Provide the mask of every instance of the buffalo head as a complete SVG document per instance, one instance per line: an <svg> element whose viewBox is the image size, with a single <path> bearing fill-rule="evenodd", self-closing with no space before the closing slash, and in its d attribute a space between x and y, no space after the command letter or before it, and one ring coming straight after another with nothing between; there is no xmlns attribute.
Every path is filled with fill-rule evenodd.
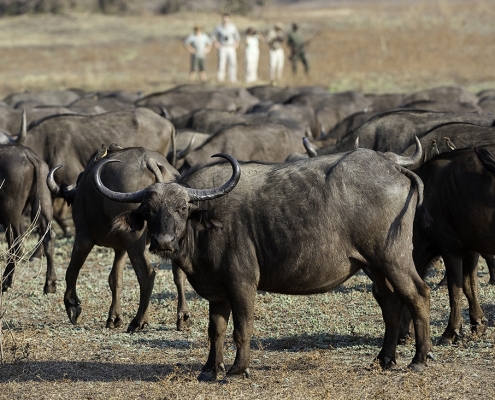
<svg viewBox="0 0 495 400"><path fill-rule="evenodd" d="M103 160L95 167L93 178L95 189L103 196L112 201L128 203L141 203L137 209L120 214L112 222L112 232L120 230L129 231L137 231L143 229L146 220L150 242L150 251L160 254L165 257L169 258L179 250L179 246L186 233L187 222L191 222L194 229L201 230L213 228L222 229L222 224L213 213L206 210L200 210L195 202L210 200L226 195L235 187L240 178L240 166L235 158L226 154L216 154L211 157L221 157L227 159L232 165L233 173L230 179L220 187L208 189L193 189L176 182L156 183L142 190L131 193L125 193L115 192L106 187L102 182L100 176L102 168L109 162L118 162L118 160Z"/></svg>

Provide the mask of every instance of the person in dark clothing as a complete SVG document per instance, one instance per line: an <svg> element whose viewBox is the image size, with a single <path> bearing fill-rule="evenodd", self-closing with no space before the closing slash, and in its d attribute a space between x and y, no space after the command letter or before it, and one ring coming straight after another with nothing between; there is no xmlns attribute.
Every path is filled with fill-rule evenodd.
<svg viewBox="0 0 495 400"><path fill-rule="evenodd" d="M306 42L302 35L299 31L299 27L296 23L292 23L292 31L289 33L287 43L290 49L291 53L289 58L292 64L292 68L294 75L297 71L297 64L300 59L304 67L305 73L308 74L309 68L306 57L305 52L305 48Z"/></svg>

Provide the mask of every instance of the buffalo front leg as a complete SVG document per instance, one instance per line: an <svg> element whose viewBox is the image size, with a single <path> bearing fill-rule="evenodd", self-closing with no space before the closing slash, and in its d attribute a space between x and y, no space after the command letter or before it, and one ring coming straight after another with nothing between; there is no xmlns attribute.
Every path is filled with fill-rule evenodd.
<svg viewBox="0 0 495 400"><path fill-rule="evenodd" d="M145 328L145 326L149 324L149 316L148 312L150 299L154 285L155 276L156 274L153 268L144 254L144 241L142 246L133 247L127 249L128 254L138 280L140 289L140 298L139 307L136 315L127 328L127 332L131 333L139 331Z"/></svg>
<svg viewBox="0 0 495 400"><path fill-rule="evenodd" d="M232 316L234 325L233 338L237 348L236 355L234 363L227 373L229 377L243 376L248 377L250 376L249 366L250 362L250 343L253 332L254 316L254 301L256 290L255 285L251 286L247 283L240 285L233 284L230 289L229 299L232 309Z"/></svg>
<svg viewBox="0 0 495 400"><path fill-rule="evenodd" d="M190 313L185 295L185 288L186 276L182 269L172 262L172 269L174 280L177 290L178 303L177 312L177 330L181 331L190 327L191 323L190 317Z"/></svg>
<svg viewBox="0 0 495 400"><path fill-rule="evenodd" d="M110 273L108 282L112 293L112 301L109 312L106 327L111 329L120 327L123 323L122 319L121 296L123 281L123 271L127 257L126 251L122 249L115 249L114 262Z"/></svg>
<svg viewBox="0 0 495 400"><path fill-rule="evenodd" d="M203 366L201 374L197 377L199 381L212 381L216 380L219 371L225 372L223 356L225 335L231 309L229 301L227 299L215 302L209 301L209 320L208 333L210 344L210 349L208 358L206 364Z"/></svg>
<svg viewBox="0 0 495 400"><path fill-rule="evenodd" d="M64 303L67 314L72 324L76 324L82 311L81 302L77 295L76 288L77 281L80 270L86 259L94 244L90 241L78 239L78 235L76 233L76 238L74 244L69 265L67 269L65 278L66 282L66 290L64 296Z"/></svg>
<svg viewBox="0 0 495 400"><path fill-rule="evenodd" d="M486 321L487 321L479 303L478 296L478 278L477 274L478 268L477 268L479 257L478 253L473 252L466 255L463 259L463 291L468 301L469 306L471 329L474 334L481 335L486 331Z"/></svg>

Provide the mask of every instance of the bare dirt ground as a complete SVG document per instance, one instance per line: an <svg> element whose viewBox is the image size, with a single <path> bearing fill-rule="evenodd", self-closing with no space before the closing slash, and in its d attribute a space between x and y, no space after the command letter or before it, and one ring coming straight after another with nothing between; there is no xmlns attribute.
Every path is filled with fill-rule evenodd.
<svg viewBox="0 0 495 400"><path fill-rule="evenodd" d="M195 322L188 332L175 331L176 296L169 264L153 257L157 275L150 311L151 323L146 331L129 336L124 330L138 308L138 287L132 268L125 269L123 303L125 327L111 331L104 328L111 297L107 282L114 253L105 248L94 249L81 272L78 289L84 308L79 326L71 326L62 303L65 269L69 260L73 240L61 238L56 243L56 259L59 282L57 295L42 295L44 264L23 264L18 268L14 288L4 296L4 364L0 366L0 399L118 399L208 399L212 398L329 399L449 399L494 398L495 287L489 285L485 264L480 265L480 299L488 321L488 332L479 338L469 336L468 316L465 309L466 336L462 343L451 346L434 346L435 359L423 373L411 373L406 367L414 353L413 343L399 348L397 367L386 372L371 363L380 349L384 327L379 308L372 296L370 282L362 273L326 295L296 297L259 293L255 306L255 333L252 340L252 378L225 383L199 383L195 380L207 356L207 303L189 288L188 297ZM372 1L368 2L337 2L326 8L270 8L260 16L234 18L240 30L252 25L264 31L275 21L299 21L306 35L322 30L307 49L312 67L310 77L292 77L286 65L286 84L324 84L332 90L360 89L369 92L410 91L443 84L462 84L473 91L495 87L495 59L494 10L492 1ZM147 93L164 89L187 80L188 58L180 42L197 21L211 29L218 22L218 15L184 14L165 16L114 17L84 14L57 16L24 16L0 20L0 96L16 91L65 88L142 90ZM432 339L435 344L446 326L449 310L447 291L443 288L432 291L431 310ZM226 364L232 364L235 354L230 325L226 345ZM261 77L267 79L267 49L263 49L260 64ZM440 268L427 277L432 290L443 274ZM209 76L213 78L214 55L208 59Z"/></svg>

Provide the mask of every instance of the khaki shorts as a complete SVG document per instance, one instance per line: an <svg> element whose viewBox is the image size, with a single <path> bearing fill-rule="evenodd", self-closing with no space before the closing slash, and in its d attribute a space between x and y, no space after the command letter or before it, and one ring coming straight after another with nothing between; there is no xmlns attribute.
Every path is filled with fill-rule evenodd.
<svg viewBox="0 0 495 400"><path fill-rule="evenodd" d="M191 72L194 71L200 71L200 72L205 70L204 68L205 58L203 57L196 57L195 55L191 55Z"/></svg>

